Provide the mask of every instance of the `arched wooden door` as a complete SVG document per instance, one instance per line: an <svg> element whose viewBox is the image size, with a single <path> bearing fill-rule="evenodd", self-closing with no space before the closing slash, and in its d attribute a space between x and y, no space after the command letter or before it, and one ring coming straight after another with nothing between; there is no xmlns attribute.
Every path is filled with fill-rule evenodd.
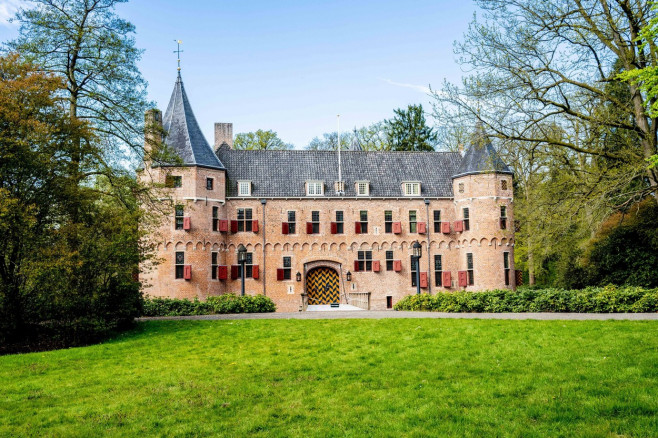
<svg viewBox="0 0 658 438"><path fill-rule="evenodd" d="M307 277L307 283L308 305L340 303L340 296L339 277L337 272L333 269L326 267L317 267L308 272Z"/></svg>

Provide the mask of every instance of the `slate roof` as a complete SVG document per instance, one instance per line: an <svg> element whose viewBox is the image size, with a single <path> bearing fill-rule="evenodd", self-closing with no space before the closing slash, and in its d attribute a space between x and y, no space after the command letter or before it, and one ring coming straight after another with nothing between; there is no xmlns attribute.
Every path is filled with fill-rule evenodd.
<svg viewBox="0 0 658 438"><path fill-rule="evenodd" d="M333 151L305 150L234 150L222 145L217 151L220 161L226 165L228 186L227 197L237 197L237 180L247 180L252 182L252 197L306 197L305 184L307 180L320 180L325 182L325 198L337 197L333 184L338 178L338 166L337 153ZM364 180L370 182L370 197L403 197L402 181L421 181L421 197L453 197L451 176L456 172L461 160L459 153L445 152L341 151L342 173L345 184L345 197L356 197L355 182Z"/></svg>
<svg viewBox="0 0 658 438"><path fill-rule="evenodd" d="M218 169L224 169L223 165L207 142L200 129L191 107L179 72L168 106L163 119L163 127L168 133L164 144L173 149L182 160L184 165L206 167Z"/></svg>
<svg viewBox="0 0 658 438"><path fill-rule="evenodd" d="M488 173L495 173L514 174L505 163L504 163L495 150L490 141L486 136L481 125L477 126L473 141L464 156L459 167L452 178L473 174Z"/></svg>

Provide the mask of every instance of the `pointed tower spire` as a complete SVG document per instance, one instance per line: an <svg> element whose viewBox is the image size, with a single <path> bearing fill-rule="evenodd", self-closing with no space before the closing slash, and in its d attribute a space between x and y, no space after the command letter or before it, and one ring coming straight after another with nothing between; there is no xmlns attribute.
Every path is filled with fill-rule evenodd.
<svg viewBox="0 0 658 438"><path fill-rule="evenodd" d="M166 132L165 145L176 153L182 160L184 165L192 166L193 165L218 169L224 169L224 167L209 145L200 129L186 94L181 75L179 69L173 92L163 119L163 127Z"/></svg>
<svg viewBox="0 0 658 438"><path fill-rule="evenodd" d="M487 136L482 123L478 120L472 139L471 144L462 159L459 167L453 178L472 174L487 173L491 173L514 174L505 163L504 163L495 150Z"/></svg>

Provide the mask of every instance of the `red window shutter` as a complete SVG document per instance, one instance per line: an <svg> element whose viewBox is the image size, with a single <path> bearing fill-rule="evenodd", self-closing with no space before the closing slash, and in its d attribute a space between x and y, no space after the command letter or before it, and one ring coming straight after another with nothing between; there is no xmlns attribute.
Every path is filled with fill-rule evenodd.
<svg viewBox="0 0 658 438"><path fill-rule="evenodd" d="M355 222L355 234L361 234L362 227L360 222Z"/></svg>
<svg viewBox="0 0 658 438"><path fill-rule="evenodd" d="M423 288L427 288L428 286L428 273L426 272L421 272L419 273L420 281L420 287Z"/></svg>
<svg viewBox="0 0 658 438"><path fill-rule="evenodd" d="M446 288L450 288L452 286L451 281L451 272L449 271L444 271L442 274L442 286Z"/></svg>
<svg viewBox="0 0 658 438"><path fill-rule="evenodd" d="M457 232L462 232L463 230L463 221L455 221L454 224L454 231Z"/></svg>
<svg viewBox="0 0 658 438"><path fill-rule="evenodd" d="M231 279L233 279L234 280L239 278L239 265L232 265L231 268Z"/></svg>
<svg viewBox="0 0 658 438"><path fill-rule="evenodd" d="M226 280L228 276L227 267L228 266L219 266L217 267L218 271L218 279L222 280Z"/></svg>
<svg viewBox="0 0 658 438"><path fill-rule="evenodd" d="M373 261L372 264L372 268L373 272L380 272L380 261Z"/></svg>
<svg viewBox="0 0 658 438"><path fill-rule="evenodd" d="M357 272L359 271L359 264L358 260L355 260L354 263L354 271Z"/></svg>
<svg viewBox="0 0 658 438"><path fill-rule="evenodd" d="M192 269L191 265L184 265L184 279L187 280L191 280L192 276Z"/></svg>
<svg viewBox="0 0 658 438"><path fill-rule="evenodd" d="M396 272L400 272L402 269L402 262L399 260L394 260L393 263L393 270Z"/></svg>
<svg viewBox="0 0 658 438"><path fill-rule="evenodd" d="M307 222L306 225L306 230L307 234L313 234L313 223L311 222Z"/></svg>
<svg viewBox="0 0 658 438"><path fill-rule="evenodd" d="M253 220L252 223L252 232L257 233L258 233L259 229L259 224L258 220Z"/></svg>
<svg viewBox="0 0 658 438"><path fill-rule="evenodd" d="M285 222L283 222L282 225L282 234L287 235L289 234L289 223Z"/></svg>
<svg viewBox="0 0 658 438"><path fill-rule="evenodd" d="M417 226L419 235L420 234L425 234L426 232L426 223L424 222L418 222Z"/></svg>
<svg viewBox="0 0 658 438"><path fill-rule="evenodd" d="M259 265L253 265L252 268L252 278L255 279L259 279Z"/></svg>
<svg viewBox="0 0 658 438"><path fill-rule="evenodd" d="M231 228L231 232L233 233L237 233L238 231L238 221L236 220L231 220L231 224L230 222Z"/></svg>
<svg viewBox="0 0 658 438"><path fill-rule="evenodd" d="M402 231L401 222L393 222L392 226L392 230L394 234L400 234Z"/></svg>
<svg viewBox="0 0 658 438"><path fill-rule="evenodd" d="M468 276L467 271L458 271L458 283L460 287L464 287L468 285Z"/></svg>
<svg viewBox="0 0 658 438"><path fill-rule="evenodd" d="M277 270L277 281L283 281L284 279L284 269L280 268L278 269Z"/></svg>
<svg viewBox="0 0 658 438"><path fill-rule="evenodd" d="M450 222L442 222L441 225L441 232L445 234L450 234Z"/></svg>
<svg viewBox="0 0 658 438"><path fill-rule="evenodd" d="M219 231L222 232L228 232L229 226L228 220L220 220L219 223Z"/></svg>
<svg viewBox="0 0 658 438"><path fill-rule="evenodd" d="M186 230L190 230L191 228L191 218L189 217L184 217L183 222L183 229Z"/></svg>
<svg viewBox="0 0 658 438"><path fill-rule="evenodd" d="M335 222L331 222L330 226L331 234L337 234L337 223Z"/></svg>

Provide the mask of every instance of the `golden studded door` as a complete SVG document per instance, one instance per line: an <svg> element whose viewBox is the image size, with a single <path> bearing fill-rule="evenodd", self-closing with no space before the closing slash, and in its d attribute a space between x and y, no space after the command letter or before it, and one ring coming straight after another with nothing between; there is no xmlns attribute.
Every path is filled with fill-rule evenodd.
<svg viewBox="0 0 658 438"><path fill-rule="evenodd" d="M323 267L319 267L311 270L307 275L307 283L308 305L340 303L340 298L339 277L337 273L334 269Z"/></svg>

